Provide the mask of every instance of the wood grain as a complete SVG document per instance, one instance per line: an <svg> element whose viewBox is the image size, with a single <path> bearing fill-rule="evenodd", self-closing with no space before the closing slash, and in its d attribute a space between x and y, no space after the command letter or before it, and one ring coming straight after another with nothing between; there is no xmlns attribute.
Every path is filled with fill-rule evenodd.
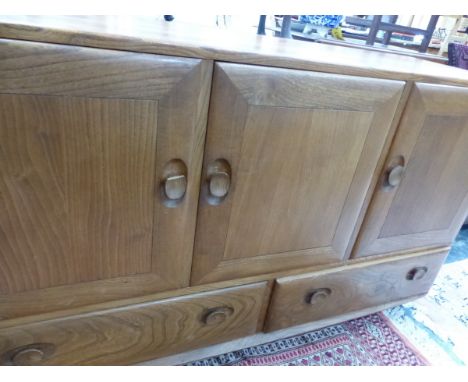
<svg viewBox="0 0 468 382"><path fill-rule="evenodd" d="M0 316L9 317L10 296L14 299L15 294L42 291L31 306L46 308L51 297L50 309L55 309L59 295L62 307L76 306L187 286L189 281L195 222L211 75L212 63L208 61L16 41L2 41L0 52L0 132L1 141L0 188ZM183 162L187 173L187 191L178 207L166 206L161 195L165 166L175 159ZM77 286L76 294L66 287ZM60 288L51 293L46 292L47 288Z"/></svg>
<svg viewBox="0 0 468 382"><path fill-rule="evenodd" d="M342 260L377 162L387 136L403 87L401 82L368 79L364 81L360 78L290 70L216 63L210 112L192 272L192 283L197 284L310 265ZM228 196L220 203L211 203L208 187L208 170L214 161L222 159L231 166L231 185Z"/></svg>
<svg viewBox="0 0 468 382"><path fill-rule="evenodd" d="M16 349L35 348L34 344L49 344L53 349L48 356L35 360L29 360L32 365L124 365L207 345L237 338L255 333L260 316L266 284L264 282L224 290L124 307L120 309L97 311L90 314L73 316L0 330L0 359L2 364L15 364ZM223 319L211 320L205 318L212 312L221 310L229 312Z"/></svg>
<svg viewBox="0 0 468 382"><path fill-rule="evenodd" d="M268 332L326 318L344 314L426 293L431 286L448 252L434 253L397 261L390 259L385 263L376 265L364 264L340 269L326 270L315 273L278 279L275 285L265 327ZM420 280L409 280L407 276L414 267L427 267L427 273ZM319 289L326 289L330 291L328 296L320 300L316 299L313 304L308 303L307 298L310 294Z"/></svg>
<svg viewBox="0 0 468 382"><path fill-rule="evenodd" d="M0 93L19 94L32 94L70 96L92 98L121 98L157 100L165 96L178 83L202 61L192 58L183 59L172 57L98 49L94 49L41 43L0 39Z"/></svg>
<svg viewBox="0 0 468 382"><path fill-rule="evenodd" d="M0 95L1 184L0 215L0 293L6 294L50 287L142 273L146 273L151 265L153 187L154 177L154 148L156 137L157 102L151 101L115 100L8 95Z"/></svg>
<svg viewBox="0 0 468 382"><path fill-rule="evenodd" d="M417 83L414 87L382 173L353 253L354 257L366 256L384 253L392 253L418 248L425 248L451 244L468 212L468 173L466 165L466 150L468 143L468 90L464 88L424 84ZM403 162L405 169L401 183L397 187L391 188L384 186L390 169Z"/></svg>
<svg viewBox="0 0 468 382"><path fill-rule="evenodd" d="M258 346L316 330L382 311L393 307L407 303L424 295L399 300L365 309L331 317L324 319L283 329L268 333L260 332L253 335L226 342L176 354L170 356L149 360L138 364L135 366L176 366L203 359L218 356L218 355L236 351L250 347Z"/></svg>
<svg viewBox="0 0 468 382"><path fill-rule="evenodd" d="M130 17L114 16L0 16L0 37L14 39L37 41L160 54L165 55L202 58L212 60L318 71L322 72L348 74L358 76L452 84L468 85L468 71L416 58L389 53L321 44L288 39L275 38L270 36L256 36L255 29L231 32L214 28L191 25L176 20L171 23L155 20L153 16Z"/></svg>
<svg viewBox="0 0 468 382"><path fill-rule="evenodd" d="M372 199L375 189L380 186L381 176L387 157L390 148L397 128L399 124L407 102L413 86L413 82L407 81L405 85L396 110L393 119L390 129L380 154L379 158L376 162L375 169L370 184L363 202L363 205L360 213L356 221L353 232L350 237L349 244L345 252L345 258L350 259L354 245L355 244L366 214Z"/></svg>

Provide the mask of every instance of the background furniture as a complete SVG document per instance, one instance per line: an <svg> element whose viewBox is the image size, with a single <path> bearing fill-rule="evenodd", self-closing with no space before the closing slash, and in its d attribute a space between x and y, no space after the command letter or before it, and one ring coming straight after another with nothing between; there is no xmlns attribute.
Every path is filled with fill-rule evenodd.
<svg viewBox="0 0 468 382"><path fill-rule="evenodd" d="M422 53L426 52L435 29L440 15L432 15L426 29L414 28L395 24L397 17L396 15L389 16L387 22L382 21L382 15L373 15L371 19L367 19L351 16L346 17L345 20L347 24L370 28L366 40L366 45L373 45L377 40L385 45L396 43L391 40L392 33L401 33L413 35L419 34L424 36L424 37L419 47L418 51ZM380 30L385 31L385 35L381 41L377 39L377 32ZM354 37L357 38L361 38L361 34Z"/></svg>
<svg viewBox="0 0 468 382"><path fill-rule="evenodd" d="M452 66L458 67L464 69L468 69L468 45L464 45L453 43L448 43L448 55L449 59L448 64Z"/></svg>
<svg viewBox="0 0 468 382"><path fill-rule="evenodd" d="M468 15L462 15L460 16L452 16L452 18L455 18L455 25L445 38L440 47L439 54L441 55L448 52L448 44L453 43L464 45L468 45Z"/></svg>
<svg viewBox="0 0 468 382"><path fill-rule="evenodd" d="M283 34L289 38L305 41L316 42L332 45L346 46L346 47L378 51L414 57L441 63L449 62L446 56L427 53L425 49L423 54L414 50L419 47L418 43L405 40L391 40L392 33L400 27L405 36L412 36L408 33L409 29L413 35L422 33L422 29L405 26L394 25L391 30L387 31L382 38L377 38L377 32L383 28L387 28L389 23L395 24L397 16L375 16L375 24L372 32L373 38L370 34L369 19L348 16L345 20L349 20L350 24L344 21L342 34L346 37L343 41L331 37L325 38L317 33L306 33L306 24L296 20L288 25L282 23L282 18L276 17L277 28L265 28L265 16L261 16L257 33L260 34L265 34L265 29L274 30L275 36L279 37ZM359 30L350 31L349 26L354 25L359 26Z"/></svg>
<svg viewBox="0 0 468 382"><path fill-rule="evenodd" d="M249 39L209 30L186 31L185 25L135 18L124 24L111 17L0 17L0 355L1 364L130 364L242 338L240 347L296 331L311 322L318 327L392 306L427 293L468 210L468 174L466 166L468 139L468 72L409 57L259 36Z"/></svg>

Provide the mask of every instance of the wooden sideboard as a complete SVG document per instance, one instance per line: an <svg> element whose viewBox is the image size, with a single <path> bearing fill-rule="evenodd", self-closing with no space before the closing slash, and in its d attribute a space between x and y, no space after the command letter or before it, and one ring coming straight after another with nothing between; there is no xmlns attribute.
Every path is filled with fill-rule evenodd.
<svg viewBox="0 0 468 382"><path fill-rule="evenodd" d="M408 57L252 35L236 36L213 30L186 30L182 24L155 22L148 18L88 17L14 17L0 16L0 365L132 364L244 339L258 342L309 323L318 327L382 309L424 295L430 288L468 211L468 71Z"/></svg>

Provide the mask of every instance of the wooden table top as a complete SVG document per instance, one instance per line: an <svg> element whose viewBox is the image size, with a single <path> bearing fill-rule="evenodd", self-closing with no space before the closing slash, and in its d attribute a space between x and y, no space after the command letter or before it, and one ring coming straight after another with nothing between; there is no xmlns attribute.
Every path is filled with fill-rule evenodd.
<svg viewBox="0 0 468 382"><path fill-rule="evenodd" d="M259 36L251 29L244 31L232 31L194 25L176 21L166 22L151 17L109 16L0 16L0 38L14 39L112 49L167 55L190 57L249 64L310 70L360 76L468 86L468 71L413 57L378 51L358 49L339 46L266 36Z"/></svg>

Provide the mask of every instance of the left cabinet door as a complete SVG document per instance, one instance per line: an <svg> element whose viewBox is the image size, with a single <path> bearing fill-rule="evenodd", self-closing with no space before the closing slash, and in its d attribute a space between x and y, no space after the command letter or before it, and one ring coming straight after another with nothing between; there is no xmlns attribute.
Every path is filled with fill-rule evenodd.
<svg viewBox="0 0 468 382"><path fill-rule="evenodd" d="M212 61L28 42L0 40L0 315L3 319L187 286L189 282L199 185L212 66Z"/></svg>

